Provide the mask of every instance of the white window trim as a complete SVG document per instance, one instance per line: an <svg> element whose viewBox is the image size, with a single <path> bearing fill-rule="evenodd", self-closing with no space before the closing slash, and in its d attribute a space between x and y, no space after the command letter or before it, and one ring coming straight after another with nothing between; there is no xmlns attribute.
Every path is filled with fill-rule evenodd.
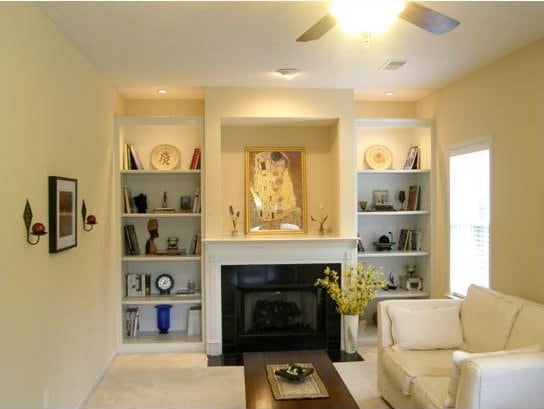
<svg viewBox="0 0 544 409"><path fill-rule="evenodd" d="M449 144L446 162L447 188L446 192L447 196L447 220L448 232L447 237L448 277L448 288L447 297L465 299L464 295L451 291L450 285L451 281L450 277L451 273L450 269L451 265L450 254L451 249L450 242L450 233L449 229L450 223L450 168L449 170L450 157L474 152L482 150L489 149L489 288L493 289L493 233L494 231L492 222L493 218L493 165L494 151L492 135L486 135Z"/></svg>

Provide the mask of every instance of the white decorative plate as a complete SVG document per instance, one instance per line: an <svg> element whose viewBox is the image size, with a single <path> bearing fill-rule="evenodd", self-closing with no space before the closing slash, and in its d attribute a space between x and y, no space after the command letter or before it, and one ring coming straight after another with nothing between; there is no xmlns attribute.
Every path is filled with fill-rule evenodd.
<svg viewBox="0 0 544 409"><path fill-rule="evenodd" d="M371 169L378 170L382 170L389 169L392 164L392 155L390 150L386 147L382 145L372 145L366 150L365 155L365 159L367 164Z"/></svg>
<svg viewBox="0 0 544 409"><path fill-rule="evenodd" d="M180 153L176 147L172 145L166 144L156 146L152 151L150 159L151 165L153 169L162 170L168 170L177 169L180 163Z"/></svg>

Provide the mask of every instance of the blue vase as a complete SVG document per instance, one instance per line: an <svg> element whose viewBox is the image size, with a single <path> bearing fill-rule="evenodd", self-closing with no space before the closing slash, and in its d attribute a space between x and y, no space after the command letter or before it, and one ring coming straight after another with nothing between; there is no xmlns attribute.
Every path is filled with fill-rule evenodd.
<svg viewBox="0 0 544 409"><path fill-rule="evenodd" d="M164 334L168 333L170 326L170 310L172 307L172 305L163 304L161 305L156 305L155 307L157 310L157 326L159 330L159 333Z"/></svg>

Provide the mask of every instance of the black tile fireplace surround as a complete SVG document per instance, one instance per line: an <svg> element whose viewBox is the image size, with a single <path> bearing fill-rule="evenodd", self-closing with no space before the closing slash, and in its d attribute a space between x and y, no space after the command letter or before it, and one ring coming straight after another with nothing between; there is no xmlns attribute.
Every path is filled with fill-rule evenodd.
<svg viewBox="0 0 544 409"><path fill-rule="evenodd" d="M226 265L221 267L222 342L224 354L238 354L246 352L314 349L324 349L330 351L340 351L340 316L336 311L333 302L324 290L313 284L327 266L340 272L341 264L277 264L275 265Z"/></svg>

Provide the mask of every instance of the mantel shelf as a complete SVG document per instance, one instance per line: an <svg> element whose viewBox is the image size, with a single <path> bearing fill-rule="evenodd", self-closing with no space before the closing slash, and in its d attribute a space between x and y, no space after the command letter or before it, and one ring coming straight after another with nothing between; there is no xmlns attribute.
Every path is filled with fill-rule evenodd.
<svg viewBox="0 0 544 409"><path fill-rule="evenodd" d="M251 235L239 234L235 236L226 234L222 236L202 239L205 242L229 243L227 242L239 243L266 242L268 241L275 242L296 242L307 241L305 242L318 241L322 242L331 241L349 241L354 242L359 239L355 237L343 237L330 235L309 235L301 234L287 235L283 234L273 235L265 235L261 236L257 235Z"/></svg>

